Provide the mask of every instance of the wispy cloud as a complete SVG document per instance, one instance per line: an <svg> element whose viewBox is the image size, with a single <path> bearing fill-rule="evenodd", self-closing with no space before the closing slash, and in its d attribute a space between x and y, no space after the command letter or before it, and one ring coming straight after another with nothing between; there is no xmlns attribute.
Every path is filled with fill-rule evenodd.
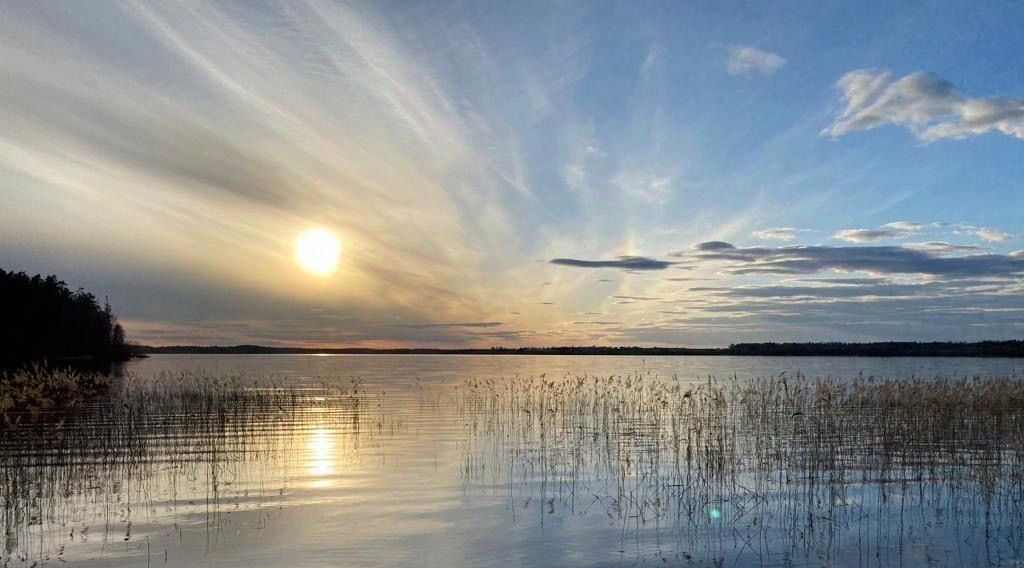
<svg viewBox="0 0 1024 568"><path fill-rule="evenodd" d="M403 327L417 329L444 328L490 328L502 326L504 322L494 321L487 321L483 322L462 322L440 323L422 323L400 324L394 324L398 327Z"/></svg>
<svg viewBox="0 0 1024 568"><path fill-rule="evenodd" d="M836 83L846 106L830 126L822 131L823 135L838 137L860 130L866 130L889 124L903 126L911 130L920 140L928 142L946 138L962 138L994 131L1024 140L1024 98L999 97L972 98L959 94L950 82L932 73L916 72L894 80L889 70L860 69L847 73Z"/></svg>
<svg viewBox="0 0 1024 568"><path fill-rule="evenodd" d="M806 231L801 229L786 227L782 227L780 228L772 228L756 231L752 233L754 237L764 240L771 240L790 241L795 239L798 233Z"/></svg>
<svg viewBox="0 0 1024 568"><path fill-rule="evenodd" d="M749 76L755 73L766 75L773 74L786 64L787 60L777 54L749 46L736 45L730 48L726 66L728 73L732 75L738 75Z"/></svg>

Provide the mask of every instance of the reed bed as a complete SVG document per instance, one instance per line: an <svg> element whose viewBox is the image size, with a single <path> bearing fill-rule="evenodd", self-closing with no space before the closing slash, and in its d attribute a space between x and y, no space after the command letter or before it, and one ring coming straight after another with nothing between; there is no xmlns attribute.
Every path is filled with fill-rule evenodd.
<svg viewBox="0 0 1024 568"><path fill-rule="evenodd" d="M51 369L39 364L27 368L15 370L0 370L0 430L17 426L23 421L30 422L49 412L72 408L107 389L111 382L111 377L105 374L58 368Z"/></svg>
<svg viewBox="0 0 1024 568"><path fill-rule="evenodd" d="M213 513L208 527L217 527L218 503L227 495L237 502L276 503L295 472L288 458L319 427L343 433L357 453L360 444L396 431L400 413L425 423L464 424L457 439L465 487L507 492L512 516L532 507L540 516L603 514L621 529L621 548L643 549L646 538L675 552L664 561L697 559L713 563L849 563L838 550L850 542L880 566L889 553L902 552L904 535L941 530L954 542L985 542L970 547L996 556L970 563L995 563L1024 554L1024 382L1010 379L812 379L800 375L688 382L648 375L539 377L466 381L453 387L443 383L437 392L415 380L407 393L409 407L384 404L384 392L370 392L357 380L300 386L254 377L179 373L147 378L131 376L102 383L103 394L77 397L74 405L40 405L5 424L0 443L0 565L60 560L67 534L87 530L87 513L120 520L129 542L136 508L170 507L200 498ZM89 383L80 376L54 376L37 394ZM31 388L30 374L16 381L18 392Z"/></svg>
<svg viewBox="0 0 1024 568"><path fill-rule="evenodd" d="M264 500L275 491L260 496L232 493L230 485L249 486L242 476L252 471L268 477L278 495L283 492L289 451L314 429L327 427L348 433L354 439L380 433L384 425L379 402L356 381L299 387L250 376L211 376L201 373L177 373L148 378L128 376L112 382L104 394L69 407L53 406L31 412L31 419L11 421L0 437L0 566L28 561L30 550L51 550L53 559L61 559L62 545L46 545L47 532L59 527L64 538L77 522L88 521L87 511L106 511L104 525L119 518L129 526L124 541L130 540L132 508L155 502L176 503L184 494L191 503L200 494L214 510L225 495ZM60 377L42 379L62 382Z"/></svg>
<svg viewBox="0 0 1024 568"><path fill-rule="evenodd" d="M532 502L543 502L548 514L590 512L596 507L622 524L623 534L639 535L642 527L673 527L669 534L693 539L715 534L735 540L731 547L760 555L771 541L789 552L819 542L838 543L837 531L858 531L902 521L909 507L965 513L961 521L995 524L984 532L1019 554L1024 542L1024 381L1005 379L859 379L848 381L782 375L768 378L687 383L637 374L632 376L471 380L461 386L455 399L467 430L462 469L467 482L507 483L513 511Z"/></svg>

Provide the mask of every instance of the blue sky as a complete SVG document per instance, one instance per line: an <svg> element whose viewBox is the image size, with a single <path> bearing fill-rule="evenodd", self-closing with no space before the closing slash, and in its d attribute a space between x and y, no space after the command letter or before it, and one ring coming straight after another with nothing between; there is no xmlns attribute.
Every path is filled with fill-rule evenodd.
<svg viewBox="0 0 1024 568"><path fill-rule="evenodd" d="M1024 332L1022 214L1024 210L1024 66L1020 61L1024 7L1018 3L706 2L411 3L407 2L119 3L50 2L9 4L0 23L0 195L0 267L53 274L110 298L133 339L149 343L239 343L326 345L541 345L579 343L702 345L768 340L980 339L1018 337ZM298 271L291 253L296 234L315 225L338 233L344 248L339 272L325 279Z"/></svg>

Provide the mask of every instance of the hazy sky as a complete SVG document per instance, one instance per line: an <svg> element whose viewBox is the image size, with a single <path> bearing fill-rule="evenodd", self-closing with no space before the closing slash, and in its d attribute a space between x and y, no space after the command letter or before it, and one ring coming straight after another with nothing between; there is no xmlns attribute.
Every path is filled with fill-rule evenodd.
<svg viewBox="0 0 1024 568"><path fill-rule="evenodd" d="M768 340L970 340L1024 336L1024 4L1016 2L621 2L205 2L0 1L0 268L55 274L110 300L134 340L149 343L243 343L355 346L426 345L672 344L709 345ZM315 225L335 231L344 244L339 271L327 278L300 271L291 251L298 232Z"/></svg>

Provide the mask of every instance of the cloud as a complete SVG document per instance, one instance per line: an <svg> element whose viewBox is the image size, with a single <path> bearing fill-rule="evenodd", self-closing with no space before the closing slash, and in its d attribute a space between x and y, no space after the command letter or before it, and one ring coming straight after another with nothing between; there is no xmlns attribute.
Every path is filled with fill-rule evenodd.
<svg viewBox="0 0 1024 568"><path fill-rule="evenodd" d="M776 54L748 46L733 46L730 50L726 65L728 73L734 75L750 76L754 73L769 75L773 74L786 64L786 59Z"/></svg>
<svg viewBox="0 0 1024 568"><path fill-rule="evenodd" d="M833 235L833 238L841 240L860 243L889 238L898 238L908 236L912 233L891 229L847 229L839 231Z"/></svg>
<svg viewBox="0 0 1024 568"><path fill-rule="evenodd" d="M982 227L968 229L968 232L977 236L983 240L990 242L1003 242L1013 239L1013 236L1007 233L995 229Z"/></svg>
<svg viewBox="0 0 1024 568"><path fill-rule="evenodd" d="M868 277L855 277L853 278L810 278L798 279L799 282L807 282L834 285L838 285L859 286L869 284L880 284L890 281L886 278Z"/></svg>
<svg viewBox="0 0 1024 568"><path fill-rule="evenodd" d="M847 229L836 232L832 238L857 243L862 243L885 239L896 239L907 238L919 234L927 228L946 228L947 232L955 234L968 234L976 236L987 242L1003 242L1013 239L1013 235L993 228L977 226L965 223L951 223L937 222L927 223L903 221L896 221L877 228L869 228Z"/></svg>
<svg viewBox="0 0 1024 568"><path fill-rule="evenodd" d="M806 230L786 227L780 228L772 228L760 230L752 233L754 237L764 240L774 240L789 241L795 239L799 232L803 232Z"/></svg>
<svg viewBox="0 0 1024 568"><path fill-rule="evenodd" d="M736 247L730 243L719 241L707 241L696 244L693 248L697 251L727 251L736 249ZM675 253L681 255L685 253Z"/></svg>
<svg viewBox="0 0 1024 568"><path fill-rule="evenodd" d="M584 260L568 258L558 258L548 261L552 264L567 266L586 268L616 268L626 270L637 270L641 271L656 270L663 270L676 263L673 262L659 260L641 256L621 256L616 260Z"/></svg>
<svg viewBox="0 0 1024 568"><path fill-rule="evenodd" d="M691 256L702 261L725 261L734 263L725 269L726 274L811 274L833 270L846 271L863 271L878 274L920 274L958 278L985 276L1016 276L1024 274L1024 258L1012 255L984 254L951 257L931 251L895 246L859 246L841 247L819 246L760 247L736 248L727 243L714 242L698 244Z"/></svg>
<svg viewBox="0 0 1024 568"><path fill-rule="evenodd" d="M463 322L441 323L404 324L396 324L396 327L402 327L416 329L445 328L490 328L504 325L504 322L492 321L485 321L483 322Z"/></svg>
<svg viewBox="0 0 1024 568"><path fill-rule="evenodd" d="M925 223L902 221L896 221L874 229L847 229L839 231L833 235L833 238L853 242L860 243L889 238L903 238L915 235L925 228L931 226L938 225L933 223Z"/></svg>
<svg viewBox="0 0 1024 568"><path fill-rule="evenodd" d="M959 94L951 83L929 72L915 72L893 81L891 71L884 70L862 69L848 72L836 83L846 106L830 127L822 130L821 135L839 137L858 130L867 130L889 124L907 127L920 140L927 142L948 138L958 139L993 131L1024 140L1024 99L1003 97L971 98Z"/></svg>
<svg viewBox="0 0 1024 568"><path fill-rule="evenodd" d="M975 245L959 245L938 241L929 241L931 242L911 243L906 243L901 246L908 248L936 253L947 254L962 252L977 252L986 250L985 248Z"/></svg>

